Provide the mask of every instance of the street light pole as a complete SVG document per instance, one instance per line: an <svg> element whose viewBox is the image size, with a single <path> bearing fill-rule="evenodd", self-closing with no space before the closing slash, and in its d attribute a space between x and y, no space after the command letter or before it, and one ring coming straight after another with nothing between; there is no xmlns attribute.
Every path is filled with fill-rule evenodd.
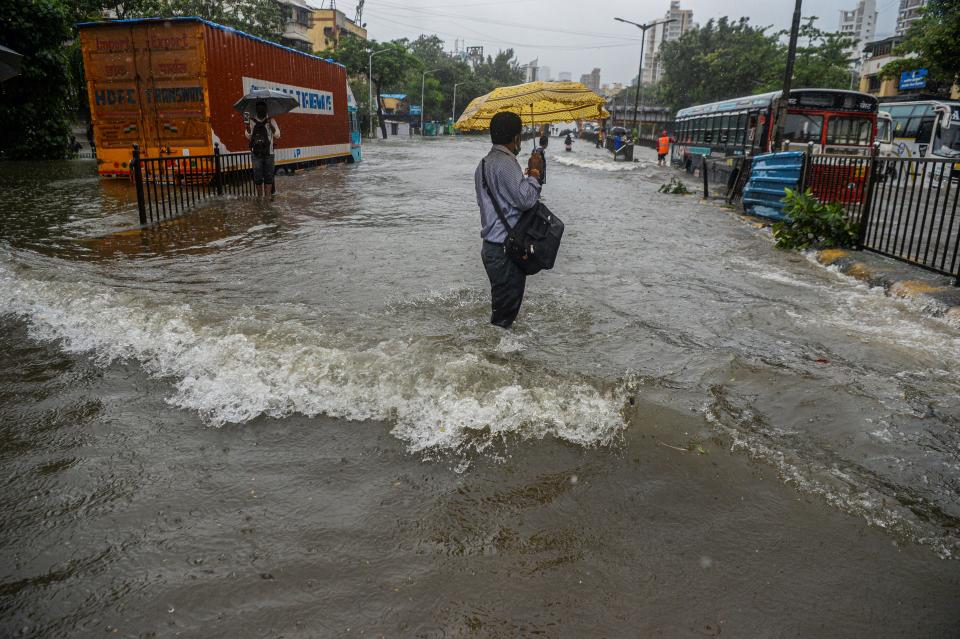
<svg viewBox="0 0 960 639"><path fill-rule="evenodd" d="M421 99L420 108L421 112L420 123L420 134L422 139L424 134L423 130L424 120L424 110L425 88L425 79L426 75L434 72L440 70L436 67L435 69L427 70L422 73L421 92Z"/></svg>
<svg viewBox="0 0 960 639"><path fill-rule="evenodd" d="M640 136L640 131L637 127L637 116L642 96L641 90L642 81L643 58L645 47L645 37L647 30L656 26L670 23L675 21L675 19L669 19L643 24L637 23L617 17L614 20L634 25L642 31L640 59L634 108L632 129L637 130L638 139Z"/></svg>
<svg viewBox="0 0 960 639"><path fill-rule="evenodd" d="M374 137L372 91L372 58L376 55L388 51L390 48L387 48L369 53L368 82L368 104L369 126L369 134L371 139Z"/></svg>
<svg viewBox="0 0 960 639"><path fill-rule="evenodd" d="M793 73L801 15L802 0L796 0L795 5L788 48L788 55L781 97L778 104L775 136L774 138L775 148L770 150L776 151L782 143L785 127Z"/></svg>
<svg viewBox="0 0 960 639"><path fill-rule="evenodd" d="M459 83L455 83L454 88L453 95L452 118L453 122L456 122L456 105L457 87L467 82L461 82Z"/></svg>

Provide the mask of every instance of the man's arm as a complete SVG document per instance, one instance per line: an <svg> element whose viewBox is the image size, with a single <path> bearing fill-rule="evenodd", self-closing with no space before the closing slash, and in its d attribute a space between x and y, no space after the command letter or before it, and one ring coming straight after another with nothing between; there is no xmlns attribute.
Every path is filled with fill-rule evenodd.
<svg viewBox="0 0 960 639"><path fill-rule="evenodd" d="M524 177L519 165L511 161L498 177L504 188L500 191L510 204L519 210L523 211L533 207L539 198L541 187L539 180L531 176Z"/></svg>
<svg viewBox="0 0 960 639"><path fill-rule="evenodd" d="M251 121L245 122L244 131L245 136L248 141L251 137Z"/></svg>
<svg viewBox="0 0 960 639"><path fill-rule="evenodd" d="M275 120L271 119L271 123L273 127L274 131L274 139L278 139L280 136L280 130L279 126L276 122Z"/></svg>

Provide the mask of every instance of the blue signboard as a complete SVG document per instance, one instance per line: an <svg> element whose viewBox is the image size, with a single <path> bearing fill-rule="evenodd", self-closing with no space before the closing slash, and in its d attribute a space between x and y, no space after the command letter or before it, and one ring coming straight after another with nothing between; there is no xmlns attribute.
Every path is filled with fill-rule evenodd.
<svg viewBox="0 0 960 639"><path fill-rule="evenodd" d="M926 78L928 74L928 69L916 69L916 70L901 72L898 88L900 90L904 90L924 88L926 85Z"/></svg>

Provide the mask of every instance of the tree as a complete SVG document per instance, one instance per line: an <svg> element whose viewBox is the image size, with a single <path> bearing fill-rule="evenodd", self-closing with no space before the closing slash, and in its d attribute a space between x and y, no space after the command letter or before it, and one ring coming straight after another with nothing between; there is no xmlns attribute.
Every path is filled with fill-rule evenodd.
<svg viewBox="0 0 960 639"><path fill-rule="evenodd" d="M4 83L0 96L0 111L8 115L8 125L0 139L0 157L8 159L61 159L66 155L70 136L70 118L74 87L68 71L69 43L73 36L71 15L65 3L58 0L0 0L0 42L23 55L21 75Z"/></svg>
<svg viewBox="0 0 960 639"><path fill-rule="evenodd" d="M793 85L799 87L848 88L851 82L851 74L849 70L850 59L847 54L847 49L856 44L856 40L838 33L822 31L814 25L818 17L809 17L800 27L799 40L806 39L806 47L798 44L793 75ZM786 55L779 57L778 74L782 78L786 62ZM781 33L788 34L788 30Z"/></svg>
<svg viewBox="0 0 960 639"><path fill-rule="evenodd" d="M960 39L960 3L955 0L929 0L920 18L913 22L906 35L906 39L896 48L895 53L908 56L885 65L881 72L884 77L896 77L900 72L920 68L928 69L930 77L939 82L948 93L951 85L960 84L960 56L958 50Z"/></svg>
<svg viewBox="0 0 960 639"><path fill-rule="evenodd" d="M768 33L771 27L754 27L746 17L735 21L724 17L687 32L677 40L664 43L659 55L665 74L658 91L662 101L674 109L780 89L786 62L787 48L779 39L786 32ZM817 17L808 17L801 27L800 38L806 40L806 46L798 46L793 79L794 87L846 88L849 84L848 61L845 51L853 42L839 33L824 32L816 27Z"/></svg>

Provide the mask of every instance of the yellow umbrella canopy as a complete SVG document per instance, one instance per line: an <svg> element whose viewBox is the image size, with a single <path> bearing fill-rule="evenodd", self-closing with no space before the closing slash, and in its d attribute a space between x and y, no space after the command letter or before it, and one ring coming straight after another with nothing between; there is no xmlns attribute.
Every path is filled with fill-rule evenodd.
<svg viewBox="0 0 960 639"><path fill-rule="evenodd" d="M520 115L525 125L533 125L610 117L603 107L604 99L579 82L546 82L539 81L519 85L500 87L471 101L454 126L461 131L487 130L492 117L498 112L509 111Z"/></svg>

